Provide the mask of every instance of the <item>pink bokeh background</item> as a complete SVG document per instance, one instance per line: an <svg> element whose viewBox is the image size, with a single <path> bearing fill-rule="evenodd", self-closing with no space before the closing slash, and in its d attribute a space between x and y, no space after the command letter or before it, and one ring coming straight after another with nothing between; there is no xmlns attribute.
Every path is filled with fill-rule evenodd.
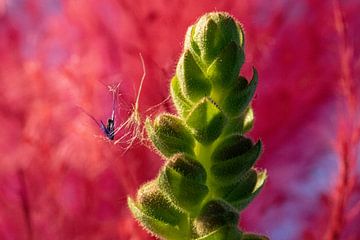
<svg viewBox="0 0 360 240"><path fill-rule="evenodd" d="M249 78L252 65L259 70L259 85L253 104L256 117L255 126L250 135L255 139L262 138L265 148L257 166L268 169L269 179L261 194L241 215L240 226L246 230L266 234L274 240L321 239L360 240L360 184L359 180L360 88L360 2L356 0L339 1L321 0L254 0L201 1L181 0L108 0L104 1L86 0L0 0L0 240L123 239L153 239L133 220L126 205L126 195L134 196L139 185L156 176L163 160L137 140L129 151L124 152L122 143L115 145L101 137L101 132L83 110L104 121L110 116L112 109L112 95L104 85L120 83L118 100L115 106L118 125L129 117L143 73L139 53L144 57L146 76L140 98L140 113L142 117L162 111L175 111L170 101L164 101L168 96L168 86L181 50L186 28L207 11L227 11L242 22L246 36L246 63L241 72Z"/></svg>

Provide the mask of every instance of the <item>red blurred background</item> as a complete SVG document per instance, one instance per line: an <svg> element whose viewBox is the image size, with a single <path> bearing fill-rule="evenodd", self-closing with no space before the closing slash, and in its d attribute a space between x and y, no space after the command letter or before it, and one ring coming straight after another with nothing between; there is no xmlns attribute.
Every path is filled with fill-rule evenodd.
<svg viewBox="0 0 360 240"><path fill-rule="evenodd" d="M260 79L259 86L253 103L256 119L251 137L263 139L265 150L257 166L268 169L269 179L261 194L241 215L240 225L243 229L267 234L274 240L313 239L360 239L360 185L359 181L360 87L360 2L356 0L339 1L321 0L254 0L221 1L161 0L105 0L68 0L0 0L0 240L69 239L151 239L132 218L126 205L126 195L133 195L142 183L155 177L163 160L137 141L125 154L121 144L115 145L101 137L101 132L83 110L104 121L112 112L112 95L104 85L120 83L119 100L116 105L117 120L125 121L129 114L143 73L139 53L143 55L147 72L140 99L140 112L142 117L162 111L174 111L171 102L164 102L150 111L146 110L168 98L168 86L181 50L186 28L207 11L228 11L243 23L246 35L246 63L241 73L249 78L251 66L258 68Z"/></svg>

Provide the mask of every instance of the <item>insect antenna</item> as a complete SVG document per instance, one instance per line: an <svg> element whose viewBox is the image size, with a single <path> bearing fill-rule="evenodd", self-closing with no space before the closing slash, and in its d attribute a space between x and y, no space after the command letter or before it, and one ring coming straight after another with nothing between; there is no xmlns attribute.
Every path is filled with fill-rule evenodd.
<svg viewBox="0 0 360 240"><path fill-rule="evenodd" d="M81 110L83 112L89 117L93 120L100 129L107 139L112 141L115 137L115 124L116 126L115 119L115 111L116 101L116 97L120 83L118 83L115 87L109 86L107 86L109 89L113 94L113 101L112 108L111 117L107 119L107 124L105 124L101 119L100 122L93 116L82 108L83 107L79 107Z"/></svg>

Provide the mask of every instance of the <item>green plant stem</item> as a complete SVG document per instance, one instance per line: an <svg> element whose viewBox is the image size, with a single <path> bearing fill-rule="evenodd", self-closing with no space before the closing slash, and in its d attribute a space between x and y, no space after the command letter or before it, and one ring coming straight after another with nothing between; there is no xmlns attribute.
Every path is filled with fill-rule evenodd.
<svg viewBox="0 0 360 240"><path fill-rule="evenodd" d="M195 151L196 159L202 164L205 169L207 173L207 178L206 185L208 186L209 190L207 197L205 198L203 202L206 202L214 197L213 194L212 186L214 185L213 182L213 178L212 180L210 173L209 175L211 165L210 160L213 148L213 144L206 145L200 144L202 143L197 142L195 147Z"/></svg>

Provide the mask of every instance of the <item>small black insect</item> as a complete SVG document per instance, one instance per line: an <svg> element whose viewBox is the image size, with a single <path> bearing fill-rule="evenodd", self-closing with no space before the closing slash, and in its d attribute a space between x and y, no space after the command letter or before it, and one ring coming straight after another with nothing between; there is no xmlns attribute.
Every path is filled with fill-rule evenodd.
<svg viewBox="0 0 360 240"><path fill-rule="evenodd" d="M95 122L106 137L110 140L114 140L116 132L115 124L115 112L116 98L117 90L119 86L119 84L114 88L116 89L112 88L109 87L110 91L113 92L113 100L112 113L110 118L108 118L106 126L102 120L101 119L100 123L91 115L84 110L83 111Z"/></svg>
<svg viewBox="0 0 360 240"><path fill-rule="evenodd" d="M103 121L98 122L94 117L81 108L98 126L106 137L107 139L112 140L114 144L118 144L118 143L126 145L125 152L131 147L136 139L143 139L143 132L141 128L141 119L139 111L139 102L140 94L142 90L143 83L146 75L146 71L144 62L143 57L139 53L141 61L143 70L143 74L141 79L140 84L134 105L132 107L131 113L129 117L124 122L116 123L115 118L115 113L116 101L119 87L120 83L115 86L108 86L109 90L113 93L113 104L111 118L108 118L106 126ZM122 130L126 131L123 135L115 140L115 135ZM169 99L165 99L166 101Z"/></svg>
<svg viewBox="0 0 360 240"><path fill-rule="evenodd" d="M105 124L101 121L100 120L101 125L100 127L103 132L109 140L114 140L115 134L115 122L114 111L112 114L112 117L107 120L107 124L105 127Z"/></svg>

